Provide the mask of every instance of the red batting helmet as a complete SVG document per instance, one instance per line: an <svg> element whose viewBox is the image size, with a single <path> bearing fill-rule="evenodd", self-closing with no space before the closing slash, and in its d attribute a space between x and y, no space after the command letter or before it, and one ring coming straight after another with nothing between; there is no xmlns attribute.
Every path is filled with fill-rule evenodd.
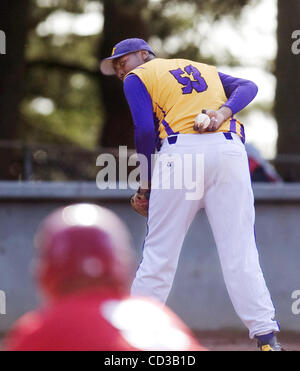
<svg viewBox="0 0 300 371"><path fill-rule="evenodd" d="M90 204L77 204L56 210L41 223L35 238L35 244L38 250L36 269L36 277L44 292L53 298L60 297L83 286L96 285L107 286L126 293L129 289L130 280L134 272L131 246L129 233L123 222L112 212L105 208Z"/></svg>

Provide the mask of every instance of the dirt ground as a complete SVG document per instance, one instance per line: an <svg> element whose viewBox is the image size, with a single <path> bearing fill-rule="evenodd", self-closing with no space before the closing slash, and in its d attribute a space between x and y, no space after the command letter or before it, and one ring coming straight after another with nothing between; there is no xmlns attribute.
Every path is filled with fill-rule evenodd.
<svg viewBox="0 0 300 371"><path fill-rule="evenodd" d="M201 332L195 334L202 346L206 347L209 351L258 351L257 345L255 340L250 340L248 336L247 332L243 333L234 332L229 330L227 331L223 331ZM300 351L300 333L282 332L277 336L278 341L283 347L286 351Z"/></svg>
<svg viewBox="0 0 300 371"><path fill-rule="evenodd" d="M255 340L250 340L247 335L247 333L239 333L231 331L213 331L209 332L204 332L194 333L201 344L203 346L210 351L258 351L257 345ZM278 340L283 346L287 351L300 351L300 333L287 333L281 332L279 336L278 335ZM0 352L1 350L1 341L3 338L0 334Z"/></svg>

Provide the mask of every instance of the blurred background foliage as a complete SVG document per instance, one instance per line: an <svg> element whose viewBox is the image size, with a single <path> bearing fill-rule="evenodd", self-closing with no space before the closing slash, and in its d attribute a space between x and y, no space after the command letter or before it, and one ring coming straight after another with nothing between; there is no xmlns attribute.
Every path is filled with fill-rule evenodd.
<svg viewBox="0 0 300 371"><path fill-rule="evenodd" d="M127 104L123 96L121 82L101 75L98 69L99 60L109 55L114 44L127 37L140 37L148 39L161 57L183 57L221 65L238 66L241 61L227 51L223 53L202 53L202 43L209 41L210 34L199 31L199 25L204 19L212 27L226 17L234 25L245 7L255 4L258 0L96 0L0 0L0 29L5 31L7 38L7 54L1 57L0 91L2 98L0 109L0 122L1 134L0 143L1 179L29 179L40 180L95 179L96 169L96 155L125 144L134 149L133 136L133 127ZM300 138L291 149L290 143L291 137L295 140L295 133L300 137L296 115L299 106L291 108L294 101L299 102L298 82L300 77L295 56L290 51L290 32L296 28L300 13L299 0L288 1L278 0L279 20L288 26L279 28L279 57L265 66L282 79L280 93L277 93L277 106L275 112L279 128L285 126L284 130L280 130L279 153L299 153ZM94 13L96 31L85 30L86 24L68 27L68 19ZM298 178L298 169L284 167L282 171L288 181ZM288 82L294 90L292 100L286 108L289 95L282 95L282 89ZM291 133L286 128L287 112L294 125ZM282 73L285 69L282 59L290 61L290 72ZM272 112L273 108L266 105L261 108Z"/></svg>

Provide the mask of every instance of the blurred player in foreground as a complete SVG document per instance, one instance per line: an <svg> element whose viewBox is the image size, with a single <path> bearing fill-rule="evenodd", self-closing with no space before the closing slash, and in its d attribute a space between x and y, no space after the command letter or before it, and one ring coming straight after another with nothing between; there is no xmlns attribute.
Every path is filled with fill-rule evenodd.
<svg viewBox="0 0 300 371"><path fill-rule="evenodd" d="M205 350L197 342L185 325L171 311L154 301L139 297L129 298L129 288L134 272L133 258L128 230L120 219L113 213L105 208L89 204L77 204L57 210L42 223L35 240L38 254L36 264L36 278L49 303L43 308L24 315L15 325L7 337L4 346L6 351L54 351L58 350L83 351L125 351L129 350L158 351L172 351Z"/></svg>
<svg viewBox="0 0 300 371"><path fill-rule="evenodd" d="M148 231L143 249L143 258L132 286L132 293L154 297L162 302L166 302L173 282L184 238L197 212L201 209L205 209L216 243L227 289L235 310L248 329L250 338L257 338L259 349L264 350L281 350L274 333L279 331L279 324L274 320L275 310L260 265L255 239L254 226L255 219L254 200L249 171L249 166L244 144L245 140L244 126L234 116L248 105L257 94L257 86L251 81L231 76L217 71L216 67L190 60L157 58L151 48L144 40L135 38L121 41L113 49L111 56L101 61L100 68L103 74L115 75L123 81L125 94L134 120L136 149L141 159L148 159L140 162L141 187L131 200L135 210L147 217ZM200 173L193 185L190 181L185 188L187 179L186 172L194 175ZM195 186L203 191L195 198L189 192ZM151 161L157 147L158 154L152 174ZM187 157L191 159L185 167Z"/></svg>

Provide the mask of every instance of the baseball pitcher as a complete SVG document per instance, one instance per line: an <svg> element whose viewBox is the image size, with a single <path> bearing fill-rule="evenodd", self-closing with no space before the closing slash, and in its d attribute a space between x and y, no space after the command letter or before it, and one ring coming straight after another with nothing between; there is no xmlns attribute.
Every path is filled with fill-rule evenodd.
<svg viewBox="0 0 300 371"><path fill-rule="evenodd" d="M254 232L255 209L247 156L244 145L245 135L243 124L235 118L236 114L249 104L257 94L257 86L251 81L233 77L217 71L216 67L184 59L158 59L149 45L143 40L134 38L122 41L114 46L112 55L101 62L100 69L104 75L116 75L124 82L124 91L132 114L135 130L136 152L148 160L140 164L141 187L131 200L133 207L140 213L147 216L148 230L143 249L143 256L131 289L132 294L147 295L165 303L172 285L185 235L196 214L201 208L205 208L217 247L226 286L236 312L247 327L251 339L255 337L261 350L281 350L274 333L279 331L279 324L274 320L275 310L260 267ZM187 175L198 174L195 186L199 186L199 197L188 197L192 183L187 181Z"/></svg>

